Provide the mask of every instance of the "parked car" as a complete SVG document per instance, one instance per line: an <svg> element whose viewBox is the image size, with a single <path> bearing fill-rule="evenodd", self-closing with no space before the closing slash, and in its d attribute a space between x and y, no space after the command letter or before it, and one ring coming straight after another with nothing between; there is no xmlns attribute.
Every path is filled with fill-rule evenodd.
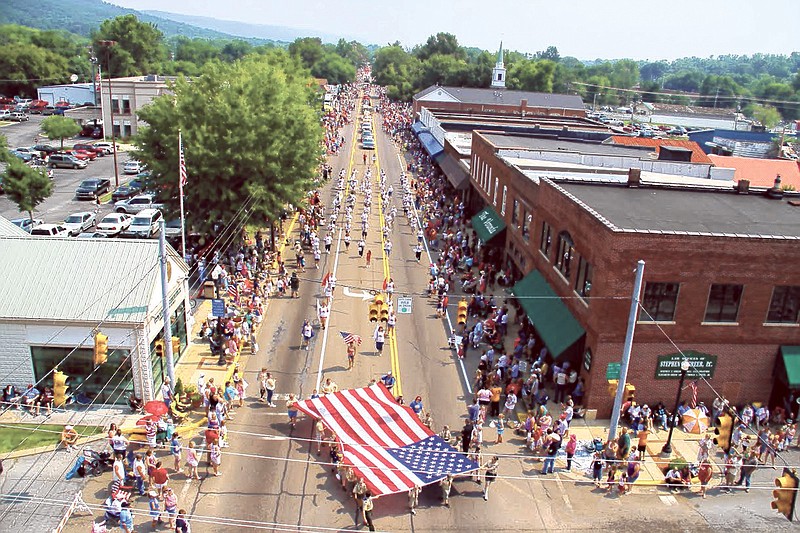
<svg viewBox="0 0 800 533"><path fill-rule="evenodd" d="M144 209L136 215L128 229L121 233L121 237L138 238L150 238L158 233L162 215L160 211L156 209Z"/></svg>
<svg viewBox="0 0 800 533"><path fill-rule="evenodd" d="M113 143L104 141L98 141L100 142L95 142L90 145L96 148L102 149L106 155L113 154Z"/></svg>
<svg viewBox="0 0 800 533"><path fill-rule="evenodd" d="M107 237L109 236L104 233L96 231L91 231L87 232L83 232L77 235L77 238L109 238Z"/></svg>
<svg viewBox="0 0 800 533"><path fill-rule="evenodd" d="M33 154L26 152L21 152L14 150L10 150L9 153L25 162L29 162L34 158Z"/></svg>
<svg viewBox="0 0 800 533"><path fill-rule="evenodd" d="M8 120L14 121L17 122L28 121L29 117L27 113L21 112L12 112L10 115Z"/></svg>
<svg viewBox="0 0 800 533"><path fill-rule="evenodd" d="M362 145L363 149L368 150L373 150L375 149L375 145L373 140L363 140Z"/></svg>
<svg viewBox="0 0 800 533"><path fill-rule="evenodd" d="M140 162L133 160L129 160L124 164L123 169L124 174L139 174L142 170Z"/></svg>
<svg viewBox="0 0 800 533"><path fill-rule="evenodd" d="M83 152L94 153L96 156L101 157L106 155L105 149L91 144L82 143L78 143L73 146L73 150L81 151Z"/></svg>
<svg viewBox="0 0 800 533"><path fill-rule="evenodd" d="M50 154L58 152L59 150L58 148L48 145L42 144L38 144L30 148L34 151L46 154Z"/></svg>
<svg viewBox="0 0 800 533"><path fill-rule="evenodd" d="M56 114L56 108L55 106L47 105L49 106L45 106L41 111L42 116L48 116Z"/></svg>
<svg viewBox="0 0 800 533"><path fill-rule="evenodd" d="M131 198L139 194L142 190L143 184L141 181L135 179L118 187L112 194L112 201L117 202Z"/></svg>
<svg viewBox="0 0 800 533"><path fill-rule="evenodd" d="M81 169L86 168L88 164L86 160L82 160L69 154L51 154L48 158L47 162L50 167L59 168Z"/></svg>
<svg viewBox="0 0 800 533"><path fill-rule="evenodd" d="M67 150L65 151L60 151L59 153L70 155L80 160L88 161L92 161L98 157L95 153L91 153L75 150Z"/></svg>
<svg viewBox="0 0 800 533"><path fill-rule="evenodd" d="M65 226L57 224L41 224L31 229L31 235L36 236L68 236L69 232Z"/></svg>
<svg viewBox="0 0 800 533"><path fill-rule="evenodd" d="M15 219L12 219L11 222L30 234L32 229L44 223L43 219L33 218L35 219L25 218L19 218Z"/></svg>
<svg viewBox="0 0 800 533"><path fill-rule="evenodd" d="M75 236L95 226L96 222L96 215L91 212L79 212L71 215L66 218L63 224L67 229L70 236Z"/></svg>
<svg viewBox="0 0 800 533"><path fill-rule="evenodd" d="M91 178L83 181L76 190L75 195L77 199L81 200L85 199L94 200L103 194L109 192L111 188L111 184L109 179L97 178Z"/></svg>
<svg viewBox="0 0 800 533"><path fill-rule="evenodd" d="M181 223L180 219L173 219L175 220L170 220L165 223L165 227L164 234L167 239L181 239Z"/></svg>
<svg viewBox="0 0 800 533"><path fill-rule="evenodd" d="M110 213L104 217L96 226L96 231L110 236L114 236L127 229L131 224L133 219L130 215L123 213Z"/></svg>
<svg viewBox="0 0 800 533"><path fill-rule="evenodd" d="M4 120L6 121L10 120L10 117L12 112L10 110L4 109L0 111L0 120Z"/></svg>
<svg viewBox="0 0 800 533"><path fill-rule="evenodd" d="M156 203L154 195L144 194L135 196L129 199L116 202L114 210L118 213L138 213L147 209L159 209L163 207L161 203Z"/></svg>

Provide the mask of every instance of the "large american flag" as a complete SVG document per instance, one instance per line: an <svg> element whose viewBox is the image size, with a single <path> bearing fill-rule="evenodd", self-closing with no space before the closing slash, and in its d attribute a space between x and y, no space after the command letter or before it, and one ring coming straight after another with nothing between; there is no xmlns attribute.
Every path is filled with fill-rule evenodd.
<svg viewBox="0 0 800 533"><path fill-rule="evenodd" d="M479 468L478 464L459 452L421 423L419 418L409 407L399 404L383 384L379 383L368 387L344 390L317 398L301 401L296 404L297 408L311 417L318 418L335 434L344 457L344 463L354 468L356 474L363 479L373 494L377 496L405 492L417 485L422 486L436 482L451 474L460 474L473 471Z"/></svg>
<svg viewBox="0 0 800 533"><path fill-rule="evenodd" d="M186 166L185 162L183 146L182 141L182 135L179 130L179 161L180 183L180 187L183 188L186 184L188 179Z"/></svg>
<svg viewBox="0 0 800 533"><path fill-rule="evenodd" d="M358 335L353 334L349 332L339 331L346 345L354 341L359 347L362 343L362 337Z"/></svg>

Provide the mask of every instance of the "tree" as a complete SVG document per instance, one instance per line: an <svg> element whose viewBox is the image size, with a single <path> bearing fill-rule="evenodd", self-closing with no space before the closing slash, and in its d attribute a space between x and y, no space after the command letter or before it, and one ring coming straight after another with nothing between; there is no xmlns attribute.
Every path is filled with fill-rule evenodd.
<svg viewBox="0 0 800 533"><path fill-rule="evenodd" d="M184 188L187 226L199 232L210 232L216 223L241 225L244 211L249 220L276 220L287 202L298 205L312 185L321 156L322 130L314 107L318 99L314 92L316 85L296 58L291 57L284 51L276 49L262 54L254 54L232 64L209 62L200 75L190 81L180 76L171 87L175 94L156 98L139 112L140 118L148 124L136 135L137 157L150 168L158 186L159 196L170 216L178 213L178 130L182 131L189 184Z"/></svg>
<svg viewBox="0 0 800 533"><path fill-rule="evenodd" d="M13 95L36 96L36 87L48 83L66 82L69 77L66 59L48 50L26 43L15 43L3 46L3 51L0 55L0 94Z"/></svg>
<svg viewBox="0 0 800 533"><path fill-rule="evenodd" d="M373 74L377 83L387 87L387 92L390 98L406 101L411 100L416 89L420 88L421 62L414 56L408 53L400 45L393 45L376 50L375 56Z"/></svg>
<svg viewBox="0 0 800 533"><path fill-rule="evenodd" d="M291 55L300 58L305 66L310 69L319 61L320 61L326 53L320 38L305 37L307 38L298 38L289 45L288 50Z"/></svg>
<svg viewBox="0 0 800 533"><path fill-rule="evenodd" d="M549 60L540 60L536 61L526 61L515 63L508 78L510 88L528 91L545 92L552 92L554 76L556 69L556 63Z"/></svg>
<svg viewBox="0 0 800 533"><path fill-rule="evenodd" d="M94 33L92 38L94 49L100 60L101 65L115 77L157 73L166 55L162 32L153 24L141 22L135 15L131 14L104 21L98 31ZM115 41L117 45L109 46L100 44L101 41Z"/></svg>
<svg viewBox="0 0 800 533"><path fill-rule="evenodd" d="M775 107L752 104L745 109L745 113L762 124L768 129L775 127L781 121L781 115Z"/></svg>
<svg viewBox="0 0 800 533"><path fill-rule="evenodd" d="M536 52L535 57L537 59L549 60L558 63L560 60L560 55L556 46L548 46L546 50L542 51Z"/></svg>
<svg viewBox="0 0 800 533"><path fill-rule="evenodd" d="M62 115L52 115L42 120L41 127L46 136L51 140L59 139L61 143L61 149L63 149L64 143L64 139L73 137L81 131L81 128L74 119L69 118Z"/></svg>
<svg viewBox="0 0 800 533"><path fill-rule="evenodd" d="M422 70L419 86L426 87L436 84L442 85L463 86L468 78L468 66L466 62L451 55L435 54L423 61L421 66Z"/></svg>
<svg viewBox="0 0 800 533"><path fill-rule="evenodd" d="M415 49L415 55L421 60L425 60L436 54L447 55L451 55L459 59L466 59L466 52L459 44L457 38L452 34L443 32L439 32L434 36L430 36L427 40L425 44Z"/></svg>
<svg viewBox="0 0 800 533"><path fill-rule="evenodd" d="M53 193L52 182L44 171L30 167L17 158L11 157L7 162L7 168L3 180L3 186L6 196L15 203L21 212L27 212L31 220L33 217L33 210Z"/></svg>

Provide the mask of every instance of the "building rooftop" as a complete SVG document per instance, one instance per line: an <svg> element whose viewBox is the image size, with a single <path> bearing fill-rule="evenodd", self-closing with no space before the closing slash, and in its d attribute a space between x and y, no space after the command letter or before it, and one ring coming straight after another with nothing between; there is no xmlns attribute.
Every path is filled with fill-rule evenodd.
<svg viewBox="0 0 800 533"><path fill-rule="evenodd" d="M773 186L776 175L780 174L783 186L790 186L800 192L800 162L796 161L772 159L765 159L731 156L709 155L710 160L718 167L734 168L734 181L745 179L750 181L751 186L768 188Z"/></svg>
<svg viewBox="0 0 800 533"><path fill-rule="evenodd" d="M152 303L159 281L158 240L88 239L30 237L0 237L0 271L5 273L0 282L0 318L15 319L93 322L140 322L144 320ZM169 246L170 260L186 269L185 264Z"/></svg>
<svg viewBox="0 0 800 533"><path fill-rule="evenodd" d="M652 233L713 235L734 237L777 238L800 240L800 208L790 205L786 199L776 200L753 194L743 195L732 192L718 192L687 189L650 187L630 188L626 186L547 181L555 187L563 191L613 230Z"/></svg>
<svg viewBox="0 0 800 533"><path fill-rule="evenodd" d="M29 237L29 234L27 232L4 217L0 216L0 237Z"/></svg>
<svg viewBox="0 0 800 533"><path fill-rule="evenodd" d="M651 149L644 147L631 147L608 144L602 144L598 142L588 142L551 137L526 136L517 134L509 135L487 132L481 132L482 136L497 148L506 149L535 150L577 152L584 154L609 155L624 156L651 159L655 159L655 152Z"/></svg>
<svg viewBox="0 0 800 533"><path fill-rule="evenodd" d="M697 163L713 164L711 160L697 143L693 141L677 139L657 139L642 137L637 137L618 135L613 135L610 139L613 144L629 146L640 146L654 148L659 154L661 146L677 147L687 149L692 151L691 161Z"/></svg>
<svg viewBox="0 0 800 533"><path fill-rule="evenodd" d="M472 88L443 86L433 85L414 95L414 100L424 100L427 95L435 96L431 101L448 101L440 99L443 97L456 102L481 105L506 105L514 107L520 107L522 100L527 100L527 107L539 107L559 109L585 110L582 99L578 96L570 95L511 90L499 88Z"/></svg>

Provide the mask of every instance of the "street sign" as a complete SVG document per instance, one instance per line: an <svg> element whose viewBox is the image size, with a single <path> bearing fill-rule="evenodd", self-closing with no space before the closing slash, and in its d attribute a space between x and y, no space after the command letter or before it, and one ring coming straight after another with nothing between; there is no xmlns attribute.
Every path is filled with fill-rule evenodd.
<svg viewBox="0 0 800 533"><path fill-rule="evenodd" d="M225 314L225 304L223 299L212 299L212 310L211 315L217 317L223 317Z"/></svg>
<svg viewBox="0 0 800 533"><path fill-rule="evenodd" d="M411 314L412 310L412 297L398 297L397 302L397 308L399 314Z"/></svg>
<svg viewBox="0 0 800 533"><path fill-rule="evenodd" d="M655 375L655 379L678 379L681 375L681 362L684 357L689 361L690 367L686 375L688 379L703 378L712 379L717 361L717 356L689 350L685 352L663 355L657 357L657 365Z"/></svg>
<svg viewBox="0 0 800 533"><path fill-rule="evenodd" d="M613 363L608 363L606 373L606 380L619 380L621 373L621 363L617 362L611 362Z"/></svg>

